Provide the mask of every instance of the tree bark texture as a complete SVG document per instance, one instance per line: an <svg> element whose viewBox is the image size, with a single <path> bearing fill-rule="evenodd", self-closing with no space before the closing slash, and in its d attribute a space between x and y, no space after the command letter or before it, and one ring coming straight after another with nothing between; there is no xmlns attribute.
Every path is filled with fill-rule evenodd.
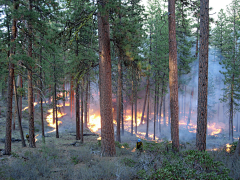
<svg viewBox="0 0 240 180"><path fill-rule="evenodd" d="M13 45L11 46L9 57L10 61L8 65L8 71L9 69L8 76L8 82L7 101L7 107L6 126L6 130L5 143L5 147L4 154L6 155L10 155L11 153L11 140L12 132L11 128L12 124L12 106L13 90L13 86L14 70L14 66L11 61L14 54L14 50L15 46ZM14 18L12 22L12 29L11 42L13 43L15 41L17 33L17 19ZM18 7L17 0L14 0L14 11L17 11ZM8 31L10 31L9 29Z"/></svg>
<svg viewBox="0 0 240 180"><path fill-rule="evenodd" d="M99 88L100 92L100 103L101 125L101 145L102 155L105 156L113 156L116 154L114 138L113 120L112 107L112 89L111 84L112 86L111 77L111 64L110 47L109 18L108 11L106 5L107 1L105 0L99 0L98 5L99 9L98 16L98 25L99 47L99 78L100 84Z"/></svg>
<svg viewBox="0 0 240 180"><path fill-rule="evenodd" d="M33 92L32 77L33 71L32 73L32 68L31 66L29 71L28 69L28 101L29 119L29 146L33 148L35 148L36 147L35 142L34 125L34 119L33 102ZM29 39L28 52L28 56L32 58L32 31L31 18L28 22ZM32 9L32 0L29 0L29 10L31 13Z"/></svg>
<svg viewBox="0 0 240 180"><path fill-rule="evenodd" d="M209 0L201 0L200 5L200 38L199 59L199 70L198 91L198 99L197 120L197 124L196 145L199 151L205 151L206 149L206 142L207 120L207 106L208 74L208 51L209 29Z"/></svg>
<svg viewBox="0 0 240 180"><path fill-rule="evenodd" d="M176 36L175 15L175 0L168 0L168 12L170 13L168 17L169 23L169 77L170 97L171 116L172 142L172 150L178 152L179 150L179 120L178 93L178 79L177 58L177 49Z"/></svg>

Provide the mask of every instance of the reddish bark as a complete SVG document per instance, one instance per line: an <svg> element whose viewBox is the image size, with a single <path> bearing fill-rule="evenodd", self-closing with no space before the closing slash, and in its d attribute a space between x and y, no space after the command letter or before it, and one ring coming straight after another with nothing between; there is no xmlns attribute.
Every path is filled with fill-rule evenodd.
<svg viewBox="0 0 240 180"><path fill-rule="evenodd" d="M175 13L175 0L168 0L168 10L169 14L168 18L169 22L169 77L170 97L171 117L171 123L172 143L172 150L178 152L179 150L179 117L178 96L178 79L177 58L177 49L176 34Z"/></svg>

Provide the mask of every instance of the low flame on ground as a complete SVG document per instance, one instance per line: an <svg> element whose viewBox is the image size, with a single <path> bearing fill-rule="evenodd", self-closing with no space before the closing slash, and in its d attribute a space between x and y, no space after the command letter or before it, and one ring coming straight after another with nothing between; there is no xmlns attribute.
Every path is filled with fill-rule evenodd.
<svg viewBox="0 0 240 180"><path fill-rule="evenodd" d="M27 107L29 106L25 107L25 108L21 110L24 111L29 108ZM36 102L35 101L33 105L35 106L39 103Z"/></svg>
<svg viewBox="0 0 240 180"><path fill-rule="evenodd" d="M228 152L229 154L230 150L230 149L232 145L231 146L228 142L226 145L226 152Z"/></svg>
<svg viewBox="0 0 240 180"><path fill-rule="evenodd" d="M56 123L53 123L53 109L48 110L49 114L50 113L47 117L46 120L48 124L48 126L53 127L51 128L56 128ZM64 116L65 115L67 114L63 113L62 113L58 111L57 113L57 117L60 118ZM62 123L62 122L58 120L58 125Z"/></svg>

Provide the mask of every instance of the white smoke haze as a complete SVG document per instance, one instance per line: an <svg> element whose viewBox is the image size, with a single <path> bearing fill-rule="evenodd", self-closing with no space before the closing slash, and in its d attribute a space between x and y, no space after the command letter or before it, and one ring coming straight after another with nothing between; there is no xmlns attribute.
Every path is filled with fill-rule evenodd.
<svg viewBox="0 0 240 180"><path fill-rule="evenodd" d="M208 88L212 90L208 95L208 112L209 116L208 118L207 141L207 149L210 149L222 146L228 142L228 138L229 120L227 112L228 108L226 104L221 103L219 99L223 96L223 91L221 90L224 86L223 80L223 76L219 71L219 70L223 71L222 67L219 63L219 58L214 50L210 49L209 54L209 79ZM190 80L187 84L186 91L179 91L178 95L179 97L179 135L180 143L189 142L195 142L196 138L197 118L198 83L198 62L197 60L192 63L191 69L191 73L180 77L180 79L190 78ZM90 111L89 129L93 132L101 134L99 90L98 84L91 81ZM138 121L137 136L145 140L146 128L147 106L147 101L146 104L144 118L144 124L139 124L142 116L143 107L146 90L146 77L140 80L138 91L137 116ZM169 91L165 96L165 112L166 126L164 125L163 116L163 106L162 109L161 117L157 117L161 120L161 134L159 131L159 125L156 120L156 140L171 140L170 127L168 123L169 119ZM59 133L63 132L76 133L75 108L71 119L70 104L69 94L64 111L67 115L63 117L62 123L59 127ZM124 124L125 136L129 135L131 131L131 104L128 95L127 99L124 93L124 108L123 112L124 116ZM154 127L154 82L150 80L151 90L150 96L149 131L149 139L153 141ZM234 117L234 138L236 141L240 132L236 132L237 118L237 113ZM117 111L116 106L116 96L113 94L113 114ZM133 114L133 134L135 134L135 111ZM115 134L116 136L116 117L113 115L114 128ZM189 117L190 100L191 102L191 112L190 121L187 126L187 122ZM70 84L66 84L66 90L70 91ZM193 97L190 96L193 91ZM184 108L185 110L185 117L184 114ZM75 100L74 105L75 107Z"/></svg>

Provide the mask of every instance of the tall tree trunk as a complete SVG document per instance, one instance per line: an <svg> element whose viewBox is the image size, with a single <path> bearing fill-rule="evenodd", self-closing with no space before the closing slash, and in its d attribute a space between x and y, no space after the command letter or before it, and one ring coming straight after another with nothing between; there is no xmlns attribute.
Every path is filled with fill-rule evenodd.
<svg viewBox="0 0 240 180"><path fill-rule="evenodd" d="M19 106L20 118L22 118L22 94L20 94L19 97ZM23 87L22 75L19 76L20 79L19 84L20 82L19 86L20 88L24 88Z"/></svg>
<svg viewBox="0 0 240 180"><path fill-rule="evenodd" d="M135 134L137 134L137 98L138 100L137 94L137 90L138 86L137 83L138 85L137 76L137 68L135 64L135 69L134 73L135 71L134 78L135 78L134 81L134 94L135 92L134 97L134 99L135 103L134 101L135 107Z"/></svg>
<svg viewBox="0 0 240 180"><path fill-rule="evenodd" d="M66 99L65 90L66 92L65 87L65 81L64 79L63 88L63 109L65 112L65 103Z"/></svg>
<svg viewBox="0 0 240 180"><path fill-rule="evenodd" d="M198 101L197 120L197 124L196 145L199 151L205 151L206 149L206 142L207 120L207 96L208 90L207 92L208 86L208 51L209 29L209 0L201 0L200 11L200 38L199 59L199 71L198 92Z"/></svg>
<svg viewBox="0 0 240 180"><path fill-rule="evenodd" d="M88 115L87 109L88 95L88 73L85 78L86 79L85 82L85 101L84 114L85 118L84 116L85 122L85 128L87 128L87 113Z"/></svg>
<svg viewBox="0 0 240 180"><path fill-rule="evenodd" d="M133 91L133 71L132 74L132 84L131 97L131 136L133 136L133 106L134 102L133 97L134 92Z"/></svg>
<svg viewBox="0 0 240 180"><path fill-rule="evenodd" d="M83 120L83 100L84 86L84 79L82 79L81 88L81 135L80 140L81 138L81 143L83 143L83 128L84 130L83 125L84 127Z"/></svg>
<svg viewBox="0 0 240 180"><path fill-rule="evenodd" d="M233 142L233 88L234 74L232 77L231 92L230 105L230 109L229 113L230 111L229 120L229 140Z"/></svg>
<svg viewBox="0 0 240 180"><path fill-rule="evenodd" d="M88 110L88 124L90 121L90 100L91 96L90 83L90 73L88 76L88 108L87 106Z"/></svg>
<svg viewBox="0 0 240 180"><path fill-rule="evenodd" d="M6 130L5 143L5 147L4 154L6 155L10 155L11 153L11 140L12 132L11 128L12 124L12 106L13 90L13 86L14 70L14 66L11 61L12 61L12 57L14 54L14 46L15 48L14 44L11 48L9 57L10 61L8 65L8 71L9 69L8 76L8 82L7 101L7 107L6 126ZM17 33L17 29L16 22L17 24L17 19L13 19L12 24L12 32L11 41L12 43L15 41ZM14 11L17 11L18 7L18 5L17 0L14 0Z"/></svg>
<svg viewBox="0 0 240 180"><path fill-rule="evenodd" d="M156 110L157 96L157 87L158 89L157 84L157 79L155 76L155 87L154 102L154 135L153 140L155 140L156 130Z"/></svg>
<svg viewBox="0 0 240 180"><path fill-rule="evenodd" d="M183 110L184 120L185 122L185 115L186 101L186 86L185 86L184 99L184 109Z"/></svg>
<svg viewBox="0 0 240 180"><path fill-rule="evenodd" d="M32 68L31 66L29 71L28 69L28 101L29 119L29 146L33 148L35 148L36 147L35 142L34 125L34 120L33 103L33 94L32 77ZM31 17L30 20L28 22L29 40L28 51L28 55L31 59L32 57L32 39L33 35L32 32ZM31 13L32 9L32 0L29 0L29 10Z"/></svg>
<svg viewBox="0 0 240 180"><path fill-rule="evenodd" d="M159 109L158 111L159 105L159 85L161 84L157 83L157 98L156 105L157 103L156 112L157 117L156 122L158 128L158 126L159 120ZM157 131L158 129L157 127Z"/></svg>
<svg viewBox="0 0 240 180"><path fill-rule="evenodd" d="M113 120L112 107L112 91L111 84L112 86L111 77L111 67L110 44L109 22L109 18L108 11L106 5L107 1L105 0L99 0L98 5L99 9L98 16L98 25L99 47L99 76L100 84L99 88L100 92L100 103L101 125L101 143L102 155L105 156L113 156L116 154L114 138Z"/></svg>
<svg viewBox="0 0 240 180"><path fill-rule="evenodd" d="M178 99L178 79L177 58L177 50L176 37L175 16L175 0L168 0L168 12L170 13L168 17L169 23L169 75L170 95L171 116L171 120L172 138L172 147L173 151L178 152L179 150L179 128Z"/></svg>
<svg viewBox="0 0 240 180"><path fill-rule="evenodd" d="M57 103L58 105L57 100L57 89L56 85L57 87L57 83L56 80L57 82L56 75L56 68L55 55L54 58L54 104L53 109L55 109L56 117L56 138L59 138L58 123L58 118L57 113L58 115Z"/></svg>
<svg viewBox="0 0 240 180"><path fill-rule="evenodd" d="M148 102L147 107L147 120L146 125L147 123L146 128L146 136L145 136L147 140L148 138L149 124L149 111L150 97L150 89L148 92L148 98L147 96L148 100L147 104Z"/></svg>
<svg viewBox="0 0 240 180"><path fill-rule="evenodd" d="M23 133L22 127L20 114L18 101L18 97L16 85L15 79L13 77L13 83L15 94L15 100L17 108L17 112L19 127L20 133L22 145L22 147L26 147L26 145Z"/></svg>
<svg viewBox="0 0 240 180"><path fill-rule="evenodd" d="M45 144L45 135L44 128L43 113L43 99L41 94L43 91L43 87L42 80L43 82L42 73L42 47L40 47L40 55L39 59L40 63L39 61L40 65L40 79L41 77L40 82L40 92L39 90L41 105L40 103L41 109L41 113L40 117L41 119L42 139ZM41 40L42 42L43 38L41 35Z"/></svg>
<svg viewBox="0 0 240 180"><path fill-rule="evenodd" d="M79 102L79 83L77 77L76 80L76 140L80 140L80 114L79 109L80 111Z"/></svg>
<svg viewBox="0 0 240 180"><path fill-rule="evenodd" d="M147 78L147 84L145 97L144 101L142 114L141 123L139 124L143 124L144 115L146 103L148 91L149 85L149 78Z"/></svg>
<svg viewBox="0 0 240 180"><path fill-rule="evenodd" d="M118 81L117 98L117 132L116 141L121 142L120 129L120 125L122 109L122 67L121 63L122 57L121 53L119 54L118 63Z"/></svg>

